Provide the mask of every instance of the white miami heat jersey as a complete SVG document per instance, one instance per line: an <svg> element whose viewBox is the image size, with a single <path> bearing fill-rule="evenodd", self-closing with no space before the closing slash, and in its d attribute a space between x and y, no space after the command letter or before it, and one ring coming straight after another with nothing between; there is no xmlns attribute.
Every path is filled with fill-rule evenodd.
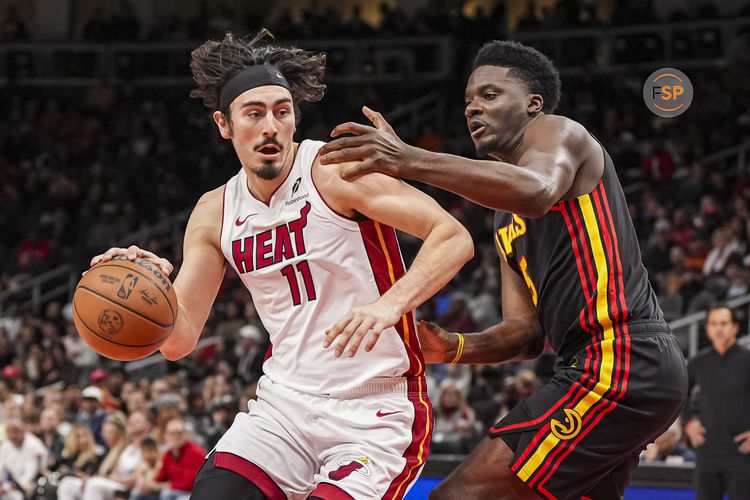
<svg viewBox="0 0 750 500"><path fill-rule="evenodd" d="M322 142L305 140L300 144L291 171L266 204L250 194L244 169L228 181L225 188L221 243L223 253L249 290L262 322L269 332L272 346L263 367L265 374L274 381L304 392L319 394L334 394L353 389L374 378L423 375L424 362L417 338L413 312L404 315L395 326L385 330L371 352L364 352L365 339L354 357L349 357L346 350L339 359L334 356L335 344L324 349L325 332L353 308L374 302L404 273L404 266L393 228L374 221L355 221L334 212L321 197L312 181L311 168Z"/></svg>

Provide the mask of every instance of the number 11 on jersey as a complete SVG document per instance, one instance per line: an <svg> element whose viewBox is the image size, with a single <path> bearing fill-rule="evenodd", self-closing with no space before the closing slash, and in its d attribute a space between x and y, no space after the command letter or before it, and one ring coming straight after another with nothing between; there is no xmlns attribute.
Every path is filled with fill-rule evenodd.
<svg viewBox="0 0 750 500"><path fill-rule="evenodd" d="M304 260L296 264L296 270L302 277L308 301L312 301L316 299L316 293L309 266L307 260ZM294 306L297 306L301 304L301 294L294 267L291 263L280 270L289 283Z"/></svg>

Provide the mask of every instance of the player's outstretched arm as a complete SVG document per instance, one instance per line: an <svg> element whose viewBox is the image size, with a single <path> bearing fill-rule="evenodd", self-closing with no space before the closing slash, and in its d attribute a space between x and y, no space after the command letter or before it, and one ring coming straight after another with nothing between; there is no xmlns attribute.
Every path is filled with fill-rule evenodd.
<svg viewBox="0 0 750 500"><path fill-rule="evenodd" d="M364 176L352 182L345 182L339 177L340 166L319 167L315 180L327 202L341 213L352 215L355 211L381 223L391 226L422 239L423 243L409 270L375 303L356 308L349 312L327 332L325 343L326 347L334 343L337 355L341 355L346 347L350 357L356 353L362 341L367 338L365 349L369 351L374 346L383 330L395 324L403 314L414 309L443 287L473 255L473 243L467 230L444 210L430 197L397 179L378 173Z"/></svg>
<svg viewBox="0 0 750 500"><path fill-rule="evenodd" d="M224 275L224 260L219 241L221 227L223 188L219 188L203 195L196 205L187 224L183 248L183 264L177 277L173 282L178 304L178 313L173 332L160 349L167 359L175 360L187 355L194 349L209 313ZM167 277L173 272L173 264L151 252L132 245L127 248L111 248L102 254L96 256L90 261L91 266L110 260L116 256L126 256L131 260L142 258L156 265Z"/></svg>
<svg viewBox="0 0 750 500"><path fill-rule="evenodd" d="M426 361L432 363L445 363L456 362L474 364L488 363L493 364L516 359L532 359L541 354L544 346L544 334L528 289L522 278L510 268L506 261L501 261L502 279L503 322L488 328L482 332L463 335L464 344L459 354L459 336L455 333L448 332L436 325L426 322L419 322L418 333Z"/></svg>
<svg viewBox="0 0 750 500"><path fill-rule="evenodd" d="M409 146L399 139L381 115L365 108L365 114L376 126L375 128L350 122L337 126L332 132L332 137L349 133L357 136L340 138L330 142L321 149L321 163L328 164L358 160L362 161L343 171L342 176L347 179L375 171L423 182L451 191L486 207L534 218L542 216L570 190L580 165L578 149L585 148L590 138L583 126L562 116L545 115L536 120L527 130L524 137L526 148L517 165L494 160L474 160L448 154L436 153Z"/></svg>
<svg viewBox="0 0 750 500"><path fill-rule="evenodd" d="M187 225L183 247L183 263L174 283L179 308L174 331L160 349L167 359L175 360L185 356L192 352L196 345L209 314L225 272L225 260L220 248L220 237L222 214L223 186L203 195L194 208Z"/></svg>

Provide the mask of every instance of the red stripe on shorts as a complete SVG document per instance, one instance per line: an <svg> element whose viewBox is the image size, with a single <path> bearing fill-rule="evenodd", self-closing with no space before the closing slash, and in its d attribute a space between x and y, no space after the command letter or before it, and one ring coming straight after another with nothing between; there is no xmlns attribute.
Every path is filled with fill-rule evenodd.
<svg viewBox="0 0 750 500"><path fill-rule="evenodd" d="M355 500L353 497L340 488L332 484L323 482L319 484L311 494L310 496L318 497L327 500Z"/></svg>
<svg viewBox="0 0 750 500"><path fill-rule="evenodd" d="M257 466L241 457L230 453L220 452L215 452L214 466L229 470L243 476L257 486L269 500L286 500L287 497L280 488L267 473Z"/></svg>
<svg viewBox="0 0 750 500"><path fill-rule="evenodd" d="M386 500L399 500L403 498L411 484L415 481L419 472L423 466L429 452L432 431L434 424L432 407L426 392L426 383L424 377L409 377L408 397L415 409L415 416L412 428L412 440L404 452L403 456L406 460L406 464L402 470L392 481L386 493L382 498Z"/></svg>

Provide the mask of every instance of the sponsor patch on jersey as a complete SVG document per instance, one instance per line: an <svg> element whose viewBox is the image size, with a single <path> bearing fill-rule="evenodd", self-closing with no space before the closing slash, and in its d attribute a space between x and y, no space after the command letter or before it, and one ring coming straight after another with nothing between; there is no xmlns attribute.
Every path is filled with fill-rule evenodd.
<svg viewBox="0 0 750 500"><path fill-rule="evenodd" d="M290 200L285 200L284 202L286 206L289 206L294 204L309 197L309 193L305 193L301 195L296 197L295 197Z"/></svg>

